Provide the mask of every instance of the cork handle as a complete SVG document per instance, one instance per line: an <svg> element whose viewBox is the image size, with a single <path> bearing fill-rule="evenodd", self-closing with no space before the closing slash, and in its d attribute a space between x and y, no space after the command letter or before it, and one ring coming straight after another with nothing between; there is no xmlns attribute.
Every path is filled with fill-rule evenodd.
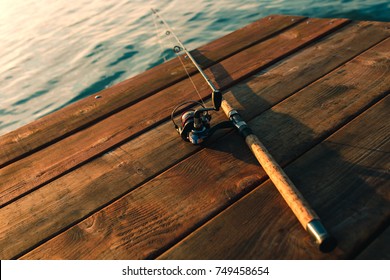
<svg viewBox="0 0 390 280"><path fill-rule="evenodd" d="M246 136L245 141L273 183L294 213L304 228L306 229L309 222L318 218L317 214L313 211L302 195L272 156L265 147L259 140L256 135L253 134ZM234 110L226 100L223 100L221 106L226 115L229 117L231 112Z"/></svg>
<svg viewBox="0 0 390 280"><path fill-rule="evenodd" d="M307 202L299 191L288 177L283 170L256 136L252 132L248 125L242 119L238 112L232 108L226 100L223 100L221 105L222 109L244 138L248 146L280 193L299 221L303 227L314 239L322 252L331 252L337 245L337 241L325 228L317 215Z"/></svg>
<svg viewBox="0 0 390 280"><path fill-rule="evenodd" d="M316 213L311 208L307 202L302 195L268 151L255 135L252 134L246 137L245 141L273 183L287 203L298 219L302 226L306 229L309 222L315 219L319 219Z"/></svg>

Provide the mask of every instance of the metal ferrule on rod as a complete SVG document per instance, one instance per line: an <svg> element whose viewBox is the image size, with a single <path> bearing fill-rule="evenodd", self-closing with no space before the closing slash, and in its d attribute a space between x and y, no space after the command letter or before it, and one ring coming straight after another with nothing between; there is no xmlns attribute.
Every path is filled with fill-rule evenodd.
<svg viewBox="0 0 390 280"><path fill-rule="evenodd" d="M314 219L308 223L306 229L309 234L314 238L319 248L322 252L329 252L333 250L337 245L337 243L335 239L330 235L323 225L319 219Z"/></svg>
<svg viewBox="0 0 390 280"><path fill-rule="evenodd" d="M242 136L245 138L249 135L253 134L252 133L252 131L248 125L242 118L240 114L235 110L231 110L228 114L228 116L230 120L237 129L241 136Z"/></svg>

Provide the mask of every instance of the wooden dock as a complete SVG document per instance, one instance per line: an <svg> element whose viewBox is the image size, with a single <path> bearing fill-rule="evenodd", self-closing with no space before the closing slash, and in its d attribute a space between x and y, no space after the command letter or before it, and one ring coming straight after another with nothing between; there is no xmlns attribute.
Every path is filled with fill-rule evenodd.
<svg viewBox="0 0 390 280"><path fill-rule="evenodd" d="M163 64L0 137L0 259L333 259L390 259L390 253L390 125L389 118L390 96L390 23L310 18L295 16L271 15L191 52L207 74L224 93L224 98L237 109L277 160L321 218L326 227L338 240L339 246L331 253L320 253L237 133L232 130L219 131L204 146L194 146L181 140L168 119L173 107L183 101L196 99L197 95L177 58ZM211 91L193 66L190 70L203 98L209 100ZM213 125L226 119L222 111L213 114Z"/></svg>

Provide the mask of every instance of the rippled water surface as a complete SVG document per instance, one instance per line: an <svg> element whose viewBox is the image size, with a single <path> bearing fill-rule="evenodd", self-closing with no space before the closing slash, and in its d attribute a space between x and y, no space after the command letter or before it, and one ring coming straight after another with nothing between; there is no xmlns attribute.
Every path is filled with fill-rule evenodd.
<svg viewBox="0 0 390 280"><path fill-rule="evenodd" d="M357 0L322 1L298 0L293 1L281 0L238 1L230 0L193 0L189 1L169 0L152 1L128 0L82 0L76 1L54 0L0 0L0 135L15 129L44 115L146 70L162 62L161 49L158 45L150 7L158 8L164 17L174 28L188 49L193 49L269 14L290 14L317 17L344 17L361 20L390 21L390 1L386 0L371 1Z"/></svg>

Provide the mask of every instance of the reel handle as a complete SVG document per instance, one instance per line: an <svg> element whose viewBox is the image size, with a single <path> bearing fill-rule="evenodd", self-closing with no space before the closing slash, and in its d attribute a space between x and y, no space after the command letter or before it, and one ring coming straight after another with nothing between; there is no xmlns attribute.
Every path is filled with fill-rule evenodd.
<svg viewBox="0 0 390 280"><path fill-rule="evenodd" d="M219 111L219 110L221 106L222 100L222 96L221 92L217 89L215 89L214 91L213 89L212 96L212 101L214 109L214 110Z"/></svg>

